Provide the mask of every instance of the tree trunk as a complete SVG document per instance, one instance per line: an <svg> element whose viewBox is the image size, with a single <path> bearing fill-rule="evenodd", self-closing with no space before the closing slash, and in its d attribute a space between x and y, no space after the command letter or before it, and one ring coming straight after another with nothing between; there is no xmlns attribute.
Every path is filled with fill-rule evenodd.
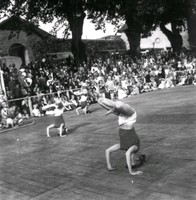
<svg viewBox="0 0 196 200"><path fill-rule="evenodd" d="M72 53L73 53L76 66L78 67L81 62L86 61L86 49L85 45L82 40L81 38L82 36L83 22L84 18L80 17L76 17L74 20L73 26L71 30L72 32Z"/></svg>
<svg viewBox="0 0 196 200"><path fill-rule="evenodd" d="M125 33L128 39L130 48L129 52L132 57L136 57L139 56L140 50L140 44L141 34L140 28L137 17L137 1L135 0L129 1L131 0L126 0L125 3L125 18L127 26L127 28L125 31Z"/></svg>
<svg viewBox="0 0 196 200"><path fill-rule="evenodd" d="M195 18L189 19L187 21L188 31L189 39L189 43L192 51L196 52L196 27L195 29L196 21L196 15Z"/></svg>
<svg viewBox="0 0 196 200"><path fill-rule="evenodd" d="M187 12L186 16L187 15L186 19L187 19L188 34L189 36L189 42L191 49L191 50L196 52L196 27L195 29L196 23L196 14L193 13L193 7L194 9L193 5L195 4L191 5L193 4L190 4L195 2L187 1L186 0Z"/></svg>
<svg viewBox="0 0 196 200"><path fill-rule="evenodd" d="M78 68L80 64L84 61L86 62L87 59L86 54L86 47L82 40L83 28L84 19L86 15L84 12L83 8L79 5L78 4L77 10L73 10L72 14L69 17L68 15L68 20L70 25L70 29L72 33L72 52L74 56L74 61L77 68ZM77 4L77 1L76 2Z"/></svg>
<svg viewBox="0 0 196 200"><path fill-rule="evenodd" d="M165 24L161 23L160 26L161 31L166 35L171 44L171 46L174 52L178 52L177 53L181 51L183 43L182 38L182 37L179 30L178 30L175 22L171 22L172 31L171 29L171 31L165 27Z"/></svg>
<svg viewBox="0 0 196 200"><path fill-rule="evenodd" d="M141 37L140 33L134 32L129 30L129 27L125 32L126 35L128 39L130 47L129 52L132 57L136 57L139 56L140 52L140 43Z"/></svg>

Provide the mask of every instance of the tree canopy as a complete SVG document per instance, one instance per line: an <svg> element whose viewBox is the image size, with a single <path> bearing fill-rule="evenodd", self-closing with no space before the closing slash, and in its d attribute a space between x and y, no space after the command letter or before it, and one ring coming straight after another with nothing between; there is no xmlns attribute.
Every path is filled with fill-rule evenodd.
<svg viewBox="0 0 196 200"><path fill-rule="evenodd" d="M92 0L88 0L88 18L91 18L96 25L97 29L102 28L100 29L105 29L105 21L109 21L118 27L121 19L125 21L128 26L124 33L126 33L133 51L139 46L140 37L138 36L145 37L150 36L152 31L156 29L159 25L163 32L168 38L174 51L179 51L182 46L182 38L180 32L184 29L185 21L187 21L189 26L188 27L189 33L189 37L191 32L192 39L196 35L193 29L194 29L196 22L195 17L196 19L196 0L131 0ZM167 29L164 25L171 23L171 30ZM138 41L138 44L133 44ZM192 43L191 39L189 43ZM192 20L192 23L189 21ZM96 6L94 5L96 2Z"/></svg>
<svg viewBox="0 0 196 200"><path fill-rule="evenodd" d="M124 20L127 25L125 32L128 38L130 45L130 53L134 56L139 53L140 41L141 37L146 37L150 35L152 31L156 29L156 27L160 26L161 30L165 33L170 41L173 48L176 51L180 50L182 43L182 39L180 33L184 25L185 20L187 20L190 40L196 47L195 35L196 9L196 0L119 0L41 0L17 0L13 1L5 0L0 2L0 16L11 15L15 15L23 17L27 20L37 24L41 21L44 23L50 23L56 20L53 32L54 34L61 28L63 28L65 37L72 33L72 49L77 65L85 59L85 46L81 39L82 35L84 18L87 16L95 25L95 29L101 29L104 31L106 28L105 23L109 22L119 28ZM171 30L169 30L164 26L169 23L171 23Z"/></svg>

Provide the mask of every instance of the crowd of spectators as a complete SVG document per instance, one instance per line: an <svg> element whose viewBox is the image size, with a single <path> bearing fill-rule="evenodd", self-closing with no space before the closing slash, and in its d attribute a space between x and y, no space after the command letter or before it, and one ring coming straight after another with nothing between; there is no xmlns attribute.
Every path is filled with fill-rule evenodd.
<svg viewBox="0 0 196 200"><path fill-rule="evenodd" d="M72 57L66 59L60 60L54 58L50 59L44 59L40 62L31 62L28 66L22 65L18 70L13 62L9 67L5 65L1 66L3 73L6 91L6 98L3 90L0 90L1 120L2 127L6 127L5 118L18 119L19 113L22 118L27 118L31 115L36 116L48 115L53 112L50 109L43 112L42 107L52 103L62 102L67 111L72 110L80 106L82 95L86 95L89 103L96 103L98 97L106 97L112 99L122 99L133 95L137 95L141 93L179 86L192 84L196 85L196 57L189 52L183 52L178 55L167 51L163 51L156 54L141 54L140 58L133 59L127 55L116 54L108 56L95 56L87 63L81 64L78 69L74 68ZM32 111L30 112L29 107L30 103L32 106ZM19 122L15 119L14 125ZM7 108L7 114L3 111ZM7 99L9 103L5 104ZM15 101L14 99L20 99Z"/></svg>

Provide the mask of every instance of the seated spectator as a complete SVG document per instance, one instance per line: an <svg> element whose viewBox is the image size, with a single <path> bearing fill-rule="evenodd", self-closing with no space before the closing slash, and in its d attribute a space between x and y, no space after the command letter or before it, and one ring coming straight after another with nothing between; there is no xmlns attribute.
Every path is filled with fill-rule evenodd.
<svg viewBox="0 0 196 200"><path fill-rule="evenodd" d="M151 82L146 82L148 83L144 83L142 92L148 92L152 91L151 86Z"/></svg>
<svg viewBox="0 0 196 200"><path fill-rule="evenodd" d="M54 103L57 104L59 104L62 100L59 93L55 93L54 96L53 100L54 98Z"/></svg>
<svg viewBox="0 0 196 200"><path fill-rule="evenodd" d="M165 89L166 87L165 86L166 80L162 78L162 79L159 80L161 81L158 87L158 89Z"/></svg>
<svg viewBox="0 0 196 200"><path fill-rule="evenodd" d="M9 117L8 112L8 106L6 102L2 102L1 107L2 105L1 110L1 127L6 128L13 127L14 125L13 120Z"/></svg>
<svg viewBox="0 0 196 200"><path fill-rule="evenodd" d="M17 109L21 109L15 105L15 103L14 103L10 105L9 104L8 113L8 117L14 119L15 115L16 108Z"/></svg>
<svg viewBox="0 0 196 200"><path fill-rule="evenodd" d="M122 85L120 85L118 89L118 97L116 98L121 99L125 98L129 95L127 95L127 91L123 88L122 89Z"/></svg>
<svg viewBox="0 0 196 200"><path fill-rule="evenodd" d="M193 78L193 85L195 85L196 87L196 73Z"/></svg>
<svg viewBox="0 0 196 200"><path fill-rule="evenodd" d="M171 78L166 78L165 81L165 88L169 88L174 87L173 80L172 82Z"/></svg>
<svg viewBox="0 0 196 200"><path fill-rule="evenodd" d="M22 113L20 112L18 108L15 110L15 116L13 120L15 126L17 126L23 124L23 119L24 121Z"/></svg>
<svg viewBox="0 0 196 200"><path fill-rule="evenodd" d="M178 85L181 85L179 86L185 85L185 80L186 82L187 76L186 75L182 75L180 78Z"/></svg>
<svg viewBox="0 0 196 200"><path fill-rule="evenodd" d="M132 95L138 95L139 93L139 87L138 86L134 84L132 88L131 96Z"/></svg>
<svg viewBox="0 0 196 200"><path fill-rule="evenodd" d="M32 116L35 117L41 117L42 115L39 109L38 108L38 104L34 104L33 107L32 112Z"/></svg>
<svg viewBox="0 0 196 200"><path fill-rule="evenodd" d="M192 75L188 73L188 74L185 81L185 85L188 85L193 84L193 76Z"/></svg>

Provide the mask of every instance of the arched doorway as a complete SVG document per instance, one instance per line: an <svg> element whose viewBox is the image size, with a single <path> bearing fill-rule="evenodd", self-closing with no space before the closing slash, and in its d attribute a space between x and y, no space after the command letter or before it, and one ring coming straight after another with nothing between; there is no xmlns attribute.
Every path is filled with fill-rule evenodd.
<svg viewBox="0 0 196 200"><path fill-rule="evenodd" d="M28 52L25 47L25 46L19 43L15 43L11 45L9 49L9 55L12 56L16 56L21 58L23 63L24 64L28 64L29 57Z"/></svg>

